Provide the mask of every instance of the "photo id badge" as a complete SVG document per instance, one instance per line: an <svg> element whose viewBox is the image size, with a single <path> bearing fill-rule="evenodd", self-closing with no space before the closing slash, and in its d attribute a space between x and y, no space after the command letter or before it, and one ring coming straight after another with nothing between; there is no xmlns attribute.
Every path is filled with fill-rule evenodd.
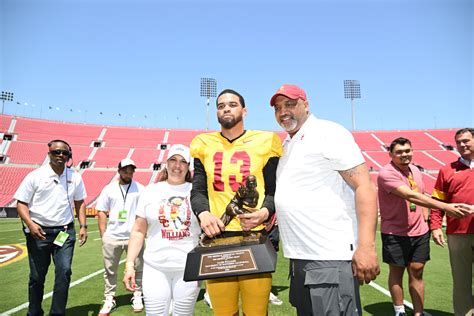
<svg viewBox="0 0 474 316"><path fill-rule="evenodd" d="M119 210L118 217L118 221L121 222L126 222L127 218L127 210L121 210L120 212Z"/></svg>
<svg viewBox="0 0 474 316"><path fill-rule="evenodd" d="M61 231L57 236L54 241L53 243L58 246L62 247L68 238L69 236L69 234L63 231Z"/></svg>

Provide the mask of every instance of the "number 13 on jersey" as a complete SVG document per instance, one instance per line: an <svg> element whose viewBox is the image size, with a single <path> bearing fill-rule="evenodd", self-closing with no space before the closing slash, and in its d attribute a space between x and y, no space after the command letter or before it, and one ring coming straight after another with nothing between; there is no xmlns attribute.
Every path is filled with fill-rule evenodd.
<svg viewBox="0 0 474 316"><path fill-rule="evenodd" d="M225 182L228 182L233 192L237 191L241 183L250 175L250 171L251 161L250 157L246 151L238 151L234 152L228 161L224 161L224 153L221 151L219 151L214 154L213 158L214 168L214 176L213 187L216 192L225 192ZM236 169L232 166L240 166L239 171L240 175L234 174L229 174L223 173L223 168Z"/></svg>

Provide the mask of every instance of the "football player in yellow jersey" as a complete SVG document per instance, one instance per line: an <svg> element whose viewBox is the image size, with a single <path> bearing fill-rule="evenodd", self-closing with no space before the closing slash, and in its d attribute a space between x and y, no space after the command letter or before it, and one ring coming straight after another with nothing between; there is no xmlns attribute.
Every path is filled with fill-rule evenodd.
<svg viewBox="0 0 474 316"><path fill-rule="evenodd" d="M276 168L282 152L281 140L275 133L271 132L245 130L243 119L247 113L244 98L237 92L229 88L220 93L217 99L217 117L221 127L221 132L206 133L196 136L191 143L191 154L194 158L194 169L193 188L191 194L191 202L193 210L200 221L201 227L207 236L212 237L219 235L228 236L242 235L242 231L252 230L257 231L264 230L264 223L275 213L273 198L275 187ZM243 314L247 316L267 314L269 294L271 289L271 273L265 273L252 275L221 278L207 281L207 289L215 315L239 315L239 292L241 297ZM225 210L227 205L239 187L249 175L254 175L257 180L257 190L259 194L259 199L256 212L237 215L226 227L220 219Z"/></svg>

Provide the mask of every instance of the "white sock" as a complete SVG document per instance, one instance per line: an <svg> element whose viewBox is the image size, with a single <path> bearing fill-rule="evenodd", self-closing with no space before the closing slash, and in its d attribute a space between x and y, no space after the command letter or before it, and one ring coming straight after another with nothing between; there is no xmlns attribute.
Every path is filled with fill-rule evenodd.
<svg viewBox="0 0 474 316"><path fill-rule="evenodd" d="M396 316L400 315L401 313L405 313L405 310L404 305L394 305L395 315Z"/></svg>

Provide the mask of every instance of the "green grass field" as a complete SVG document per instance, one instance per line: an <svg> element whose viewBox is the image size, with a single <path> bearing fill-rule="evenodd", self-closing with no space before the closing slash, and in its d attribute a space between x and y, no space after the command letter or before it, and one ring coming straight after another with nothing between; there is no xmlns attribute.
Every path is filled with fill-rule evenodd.
<svg viewBox="0 0 474 316"><path fill-rule="evenodd" d="M89 240L82 248L76 247L74 256L72 282L88 277L88 278L70 289L67 312L68 315L97 315L103 298L103 283L102 272L101 244L95 219L88 219L89 227ZM431 260L427 265L424 273L426 298L425 303L425 310L433 315L447 316L452 314L452 285L447 248L441 248L431 243ZM5 312L27 303L28 265L28 260L25 258L16 262L0 267L0 315L9 315ZM285 302L280 306L270 305L269 315L296 315L295 311L288 302L289 285L288 278L288 261L282 255L280 250L277 266L277 270L273 275L273 291ZM393 315L393 308L389 297L369 285L364 285L361 289L362 302L364 315ZM24 244L25 238L21 231L21 225L18 219L0 219L0 245L19 244ZM117 296L118 309L112 315L133 315L129 304L131 295L124 290L123 285L119 284ZM203 301L203 291L201 291L195 309L195 315L212 315L211 311ZM381 273L375 282L383 288L387 289L387 265L381 264ZM51 265L45 288L45 294L52 292L53 278L53 265ZM46 298L43 304L43 309L48 313L51 298ZM26 307L11 314L14 315L25 315ZM377 247L380 260L380 235L377 234ZM407 284L405 286L405 300L410 301ZM135 315L146 315L142 312Z"/></svg>

